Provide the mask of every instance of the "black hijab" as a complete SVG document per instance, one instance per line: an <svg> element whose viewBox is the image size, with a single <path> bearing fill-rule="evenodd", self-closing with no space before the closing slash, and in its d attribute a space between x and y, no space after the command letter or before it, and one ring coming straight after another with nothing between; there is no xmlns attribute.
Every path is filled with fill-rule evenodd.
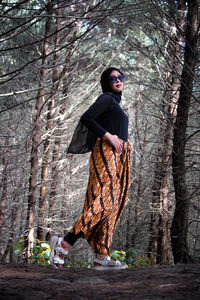
<svg viewBox="0 0 200 300"><path fill-rule="evenodd" d="M117 71L121 74L124 74L117 68L111 67L107 69L102 73L100 81L103 93L107 93L108 92L112 93L117 96L121 99L122 92L114 92L111 87L109 79L109 77L112 72L112 71L116 70Z"/></svg>

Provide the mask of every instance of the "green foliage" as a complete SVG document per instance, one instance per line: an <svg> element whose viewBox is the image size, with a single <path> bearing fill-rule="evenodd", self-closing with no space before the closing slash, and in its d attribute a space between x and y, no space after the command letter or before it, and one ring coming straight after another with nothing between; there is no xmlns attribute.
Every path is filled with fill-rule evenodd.
<svg viewBox="0 0 200 300"><path fill-rule="evenodd" d="M50 264L49 259L49 255L51 250L50 246L48 242L44 242L40 241L37 239L35 239L35 242L33 248L33 255L28 258L31 260L32 260L33 264L45 265L49 265ZM14 243L14 252L17 257L22 257L23 259L24 250L25 252L25 247L24 243L25 241L25 237L23 236Z"/></svg>
<svg viewBox="0 0 200 300"><path fill-rule="evenodd" d="M14 244L14 251L15 255L19 256L23 254L24 250L24 247L25 237L23 236L19 238Z"/></svg>
<svg viewBox="0 0 200 300"><path fill-rule="evenodd" d="M35 239L35 243L33 249L33 254L29 259L33 260L34 265L35 264L44 265L48 265L50 264L49 259L50 252L51 250L49 242L42 242L37 239Z"/></svg>
<svg viewBox="0 0 200 300"><path fill-rule="evenodd" d="M110 257L115 260L118 260L124 264L128 267L132 267L151 266L155 264L155 262L148 258L147 257L138 255L135 249L134 248L130 248L127 252L120 250L122 251L115 250L110 253ZM49 242L46 242L35 239L35 242L33 248L33 255L28 259L32 260L32 264L37 264L45 266L50 264L49 259L50 252L51 250ZM68 261L65 262L65 267L72 268L78 268L82 267L86 268L90 268L94 265L91 262L79 261L72 262ZM24 247L25 238L23 235L21 238L14 243L14 249L15 247L14 253L18 256L22 256L24 252L25 248Z"/></svg>
<svg viewBox="0 0 200 300"><path fill-rule="evenodd" d="M75 261L74 263L67 261L66 261L64 265L65 267L72 268L90 268L94 265L90 262L88 263L84 261Z"/></svg>
<svg viewBox="0 0 200 300"><path fill-rule="evenodd" d="M118 251L116 250L111 252L110 255L112 259L118 260L123 263L129 267L137 267L146 266L150 266L154 265L155 262L147 257L138 255L137 254L136 250L134 248L130 248L127 252L123 251Z"/></svg>

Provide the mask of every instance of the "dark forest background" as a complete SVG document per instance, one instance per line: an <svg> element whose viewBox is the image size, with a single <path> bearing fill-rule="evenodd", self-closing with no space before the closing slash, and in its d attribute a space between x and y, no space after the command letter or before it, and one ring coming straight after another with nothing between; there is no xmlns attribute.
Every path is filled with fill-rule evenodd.
<svg viewBox="0 0 200 300"><path fill-rule="evenodd" d="M157 264L180 263L188 263L200 259L200 111L199 8L200 4L198 0L168 0L164 1L142 0L90 0L86 1L74 0L27 0L0 0L0 214L0 258L2 262L12 262L27 259L33 254L33 247L38 241L49 241L51 234L64 235L72 226L82 210L88 179L88 164L89 154L79 155L66 154L66 150L80 116L96 99L101 92L99 81L102 71L109 66L114 66L122 70L127 76L121 105L128 115L130 120L129 137L134 149L131 161L130 189L127 204L114 236L112 249L123 250L134 248L142 255L147 256ZM85 241L79 240L71 253L70 259L90 261L93 255L91 250ZM16 251L16 245L19 241L23 241L22 252Z"/></svg>

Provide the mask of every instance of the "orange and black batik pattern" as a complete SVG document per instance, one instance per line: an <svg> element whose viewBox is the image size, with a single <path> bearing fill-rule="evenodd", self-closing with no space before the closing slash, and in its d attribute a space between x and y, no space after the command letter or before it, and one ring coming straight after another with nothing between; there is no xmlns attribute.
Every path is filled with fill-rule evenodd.
<svg viewBox="0 0 200 300"><path fill-rule="evenodd" d="M114 230L123 210L127 197L129 181L130 152L131 148L129 142L123 142L123 150L119 155L114 148L106 139L98 138L91 154L89 165L90 172L88 186L85 198L84 206L82 214L77 221L74 226L70 231L72 233L86 239L97 254L109 255L110 250L109 249L111 244Z"/></svg>

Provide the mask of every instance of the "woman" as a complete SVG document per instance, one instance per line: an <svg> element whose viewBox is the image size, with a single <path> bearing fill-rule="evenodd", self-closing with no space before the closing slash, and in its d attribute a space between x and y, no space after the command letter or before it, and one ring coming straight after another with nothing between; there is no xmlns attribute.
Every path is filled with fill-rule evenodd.
<svg viewBox="0 0 200 300"><path fill-rule="evenodd" d="M89 165L90 165L90 172L88 185L82 214L78 219L73 227L64 238L52 237L51 244L50 262L53 267L60 269L64 263L64 256L68 254L70 247L74 245L78 238L85 238L94 250L96 255L94 262L94 268L99 269L122 269L127 267L118 261L112 260L109 255L113 234L124 207L127 197L129 181L129 175L130 155L132 148L128 140L128 118L119 105L125 79L124 75L118 68L108 68L103 73L101 77L101 85L103 93L98 97L96 101L83 115L76 129L69 148L67 152L74 153L82 153L92 149ZM91 141L95 141L91 146Z"/></svg>

